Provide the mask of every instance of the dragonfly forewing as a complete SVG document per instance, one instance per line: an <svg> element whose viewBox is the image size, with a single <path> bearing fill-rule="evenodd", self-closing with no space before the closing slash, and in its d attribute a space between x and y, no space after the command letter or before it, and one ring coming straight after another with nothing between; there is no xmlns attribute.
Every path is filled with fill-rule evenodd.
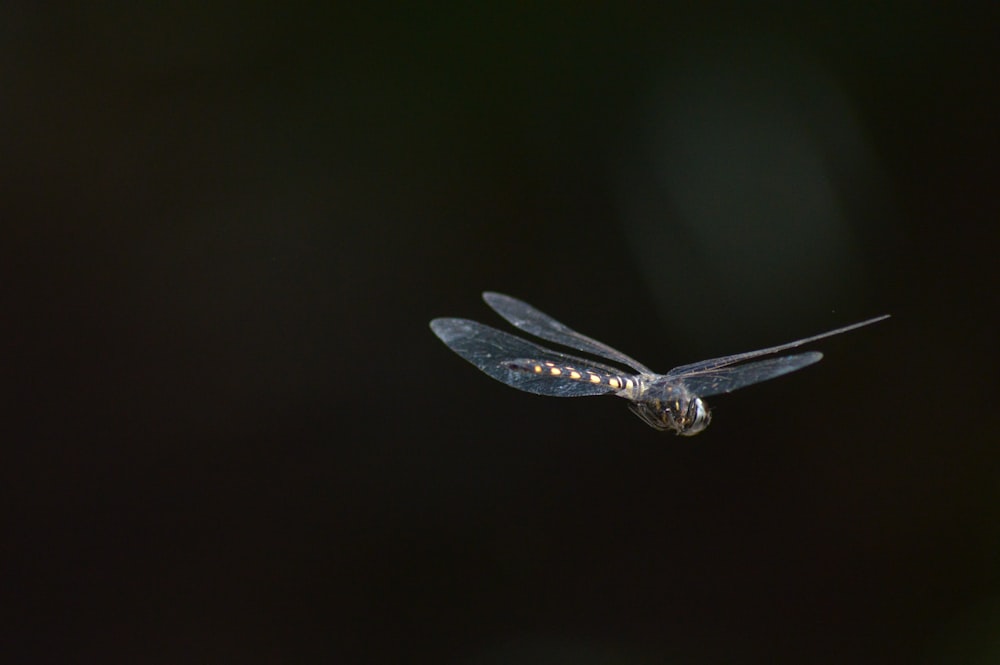
<svg viewBox="0 0 1000 665"><path fill-rule="evenodd" d="M739 363L755 358L773 354L790 349L825 338L840 334L887 319L891 315L883 315L823 333L784 344L748 352L714 358L676 367L668 371L668 375L684 375L696 372L709 370Z"/></svg>
<svg viewBox="0 0 1000 665"><path fill-rule="evenodd" d="M640 373L653 374L651 370L636 360L613 348L576 331L520 300L495 292L484 292L483 297L485 302L512 325L534 336L580 351L596 355L633 368Z"/></svg>

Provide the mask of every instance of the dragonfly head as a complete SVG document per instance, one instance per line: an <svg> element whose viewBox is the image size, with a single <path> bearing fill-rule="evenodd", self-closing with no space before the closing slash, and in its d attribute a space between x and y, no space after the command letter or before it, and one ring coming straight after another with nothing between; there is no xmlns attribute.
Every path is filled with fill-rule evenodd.
<svg viewBox="0 0 1000 665"><path fill-rule="evenodd" d="M693 436L704 430L709 424L711 420L711 414L701 397L685 400L661 400L657 399L633 403L630 407L633 412L649 425L658 430L665 431L669 430L683 436Z"/></svg>

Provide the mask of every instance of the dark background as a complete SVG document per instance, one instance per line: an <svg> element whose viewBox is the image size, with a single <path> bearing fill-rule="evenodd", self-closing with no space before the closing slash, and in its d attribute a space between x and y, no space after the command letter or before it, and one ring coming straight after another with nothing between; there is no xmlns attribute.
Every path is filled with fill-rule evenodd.
<svg viewBox="0 0 1000 665"><path fill-rule="evenodd" d="M8 2L0 12L0 213L3 235L6 412L2 451L4 661L14 662L198 663L914 663L1000 662L1000 465L997 372L997 15L971 7L874 9L837 3L835 11L611 10L596 5L402 8L362 11L210 2L160 10L123 3L97 9ZM888 311L892 320L821 343L825 361L798 374L711 401L716 421L694 440L655 433L610 397L560 401L518 393L474 371L431 335L426 322L444 314L500 323L478 298L486 288L511 293L658 369L795 339Z"/></svg>

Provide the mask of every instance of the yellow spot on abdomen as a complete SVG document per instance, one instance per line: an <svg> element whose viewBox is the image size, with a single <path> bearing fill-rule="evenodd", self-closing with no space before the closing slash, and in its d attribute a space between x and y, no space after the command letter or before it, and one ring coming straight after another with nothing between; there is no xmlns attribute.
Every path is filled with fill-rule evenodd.
<svg viewBox="0 0 1000 665"><path fill-rule="evenodd" d="M582 378L580 373L576 371L572 371L569 376L573 379L578 379Z"/></svg>
<svg viewBox="0 0 1000 665"><path fill-rule="evenodd" d="M551 367L550 369L551 375L556 376L560 375L562 373L560 369L555 367Z"/></svg>
<svg viewBox="0 0 1000 665"><path fill-rule="evenodd" d="M534 368L534 372L537 373L542 373L542 367L539 365L535 365Z"/></svg>
<svg viewBox="0 0 1000 665"><path fill-rule="evenodd" d="M620 387L620 381L616 378L611 378L608 382L611 387L616 389Z"/></svg>

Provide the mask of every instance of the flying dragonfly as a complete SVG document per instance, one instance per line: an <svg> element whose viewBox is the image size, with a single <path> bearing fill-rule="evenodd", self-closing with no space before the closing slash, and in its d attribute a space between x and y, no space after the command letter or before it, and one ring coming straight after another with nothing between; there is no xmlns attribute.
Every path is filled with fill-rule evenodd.
<svg viewBox="0 0 1000 665"><path fill-rule="evenodd" d="M450 349L491 377L513 388L538 395L572 397L612 394L628 400L630 410L653 428L686 436L698 434L710 424L711 414L703 398L730 392L804 368L822 359L822 353L813 351L746 362L869 325L890 318L885 315L777 346L702 361L673 368L665 374L659 374L618 350L573 330L523 301L496 292L485 292L482 297L490 307L515 327L533 336L631 368L629 372L604 363L549 349L522 338L474 321L458 318L436 318L430 322L431 329Z"/></svg>

